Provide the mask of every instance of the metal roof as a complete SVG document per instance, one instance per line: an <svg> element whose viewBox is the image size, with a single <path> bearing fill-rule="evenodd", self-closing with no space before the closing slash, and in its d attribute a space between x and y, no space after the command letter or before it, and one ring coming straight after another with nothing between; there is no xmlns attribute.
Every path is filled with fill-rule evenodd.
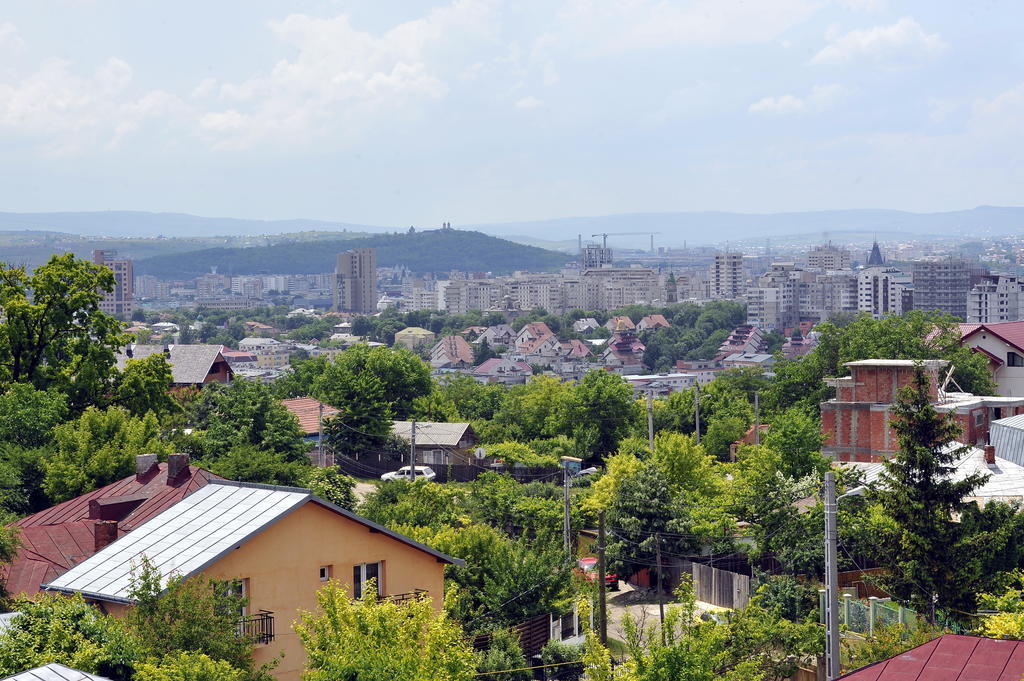
<svg viewBox="0 0 1024 681"><path fill-rule="evenodd" d="M1013 462L1024 467L1024 414L991 421L989 435L991 444L995 446L997 456Z"/></svg>
<svg viewBox="0 0 1024 681"><path fill-rule="evenodd" d="M416 440L417 446L428 445L435 445L453 447L458 447L461 441L470 427L470 423L456 423L424 422L416 421ZM392 434L409 442L411 435L411 421L394 421L392 425Z"/></svg>
<svg viewBox="0 0 1024 681"><path fill-rule="evenodd" d="M73 669L57 663L51 663L46 665L25 671L6 677L1 681L111 681L107 678Z"/></svg>
<svg viewBox="0 0 1024 681"><path fill-rule="evenodd" d="M216 480L210 480L206 486L180 501L139 527L43 586L45 590L80 593L90 598L115 602L131 602L129 594L132 570L145 555L164 578L174 573L187 577L201 571L306 503L313 501L346 517L450 563L461 562L317 497L305 489Z"/></svg>
<svg viewBox="0 0 1024 681"><path fill-rule="evenodd" d="M944 681L956 679L967 681L1015 681L1024 677L1024 642L950 634L946 634L911 650L839 677L851 681Z"/></svg>

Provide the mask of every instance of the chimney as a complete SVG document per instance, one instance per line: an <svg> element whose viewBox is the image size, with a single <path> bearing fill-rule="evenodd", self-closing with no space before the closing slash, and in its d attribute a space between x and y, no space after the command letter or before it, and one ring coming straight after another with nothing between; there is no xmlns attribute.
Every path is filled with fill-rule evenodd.
<svg viewBox="0 0 1024 681"><path fill-rule="evenodd" d="M118 533L118 522L111 520L98 520L94 522L94 551L98 552L115 541L116 541Z"/></svg>
<svg viewBox="0 0 1024 681"><path fill-rule="evenodd" d="M168 455L167 472L168 484L177 479L178 476L188 469L190 458L188 454L184 453L176 453Z"/></svg>
<svg viewBox="0 0 1024 681"><path fill-rule="evenodd" d="M995 446L990 444L984 446L984 453L985 463L988 465L995 465Z"/></svg>
<svg viewBox="0 0 1024 681"><path fill-rule="evenodd" d="M157 465L158 459L157 454L145 454L136 456L136 478L140 481Z"/></svg>

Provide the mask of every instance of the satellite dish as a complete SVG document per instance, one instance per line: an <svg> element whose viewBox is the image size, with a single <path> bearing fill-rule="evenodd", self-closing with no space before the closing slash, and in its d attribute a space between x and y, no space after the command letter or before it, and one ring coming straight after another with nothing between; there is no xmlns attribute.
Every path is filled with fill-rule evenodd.
<svg viewBox="0 0 1024 681"><path fill-rule="evenodd" d="M486 457L486 453L485 448L479 447L474 451L475 455L478 460L484 459Z"/></svg>

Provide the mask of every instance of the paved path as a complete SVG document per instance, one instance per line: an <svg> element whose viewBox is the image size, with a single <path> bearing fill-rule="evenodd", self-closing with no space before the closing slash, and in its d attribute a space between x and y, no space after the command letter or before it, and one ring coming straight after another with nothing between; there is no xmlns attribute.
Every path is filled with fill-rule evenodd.
<svg viewBox="0 0 1024 681"><path fill-rule="evenodd" d="M359 502L363 502L368 494L376 489L376 485L374 483L362 482L357 482L354 491Z"/></svg>
<svg viewBox="0 0 1024 681"><path fill-rule="evenodd" d="M642 630L659 624L659 611L658 602L653 592L643 588L637 588L625 582L620 582L620 591L607 593L606 608L608 619L608 635L621 640L625 640L625 633L622 626L623 617L626 612L630 612L638 628ZM697 600L696 605L698 612L721 612L725 609ZM666 596L665 603L666 612L676 606L671 603L671 596Z"/></svg>

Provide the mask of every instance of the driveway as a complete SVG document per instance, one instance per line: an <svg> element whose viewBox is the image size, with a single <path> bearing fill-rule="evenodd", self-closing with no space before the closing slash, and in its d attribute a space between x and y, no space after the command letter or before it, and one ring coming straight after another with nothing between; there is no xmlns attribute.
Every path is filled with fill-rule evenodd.
<svg viewBox="0 0 1024 681"><path fill-rule="evenodd" d="M616 592L607 592L606 609L608 620L608 636L625 641L625 632L622 626L623 617L627 611L631 613L634 622L641 631L650 627L658 625L660 618L658 601L653 591L643 588L637 588L625 582L620 582L620 590ZM697 601L696 606L698 612L721 612L725 610L711 604ZM671 602L673 596L665 595L665 611L677 606Z"/></svg>

